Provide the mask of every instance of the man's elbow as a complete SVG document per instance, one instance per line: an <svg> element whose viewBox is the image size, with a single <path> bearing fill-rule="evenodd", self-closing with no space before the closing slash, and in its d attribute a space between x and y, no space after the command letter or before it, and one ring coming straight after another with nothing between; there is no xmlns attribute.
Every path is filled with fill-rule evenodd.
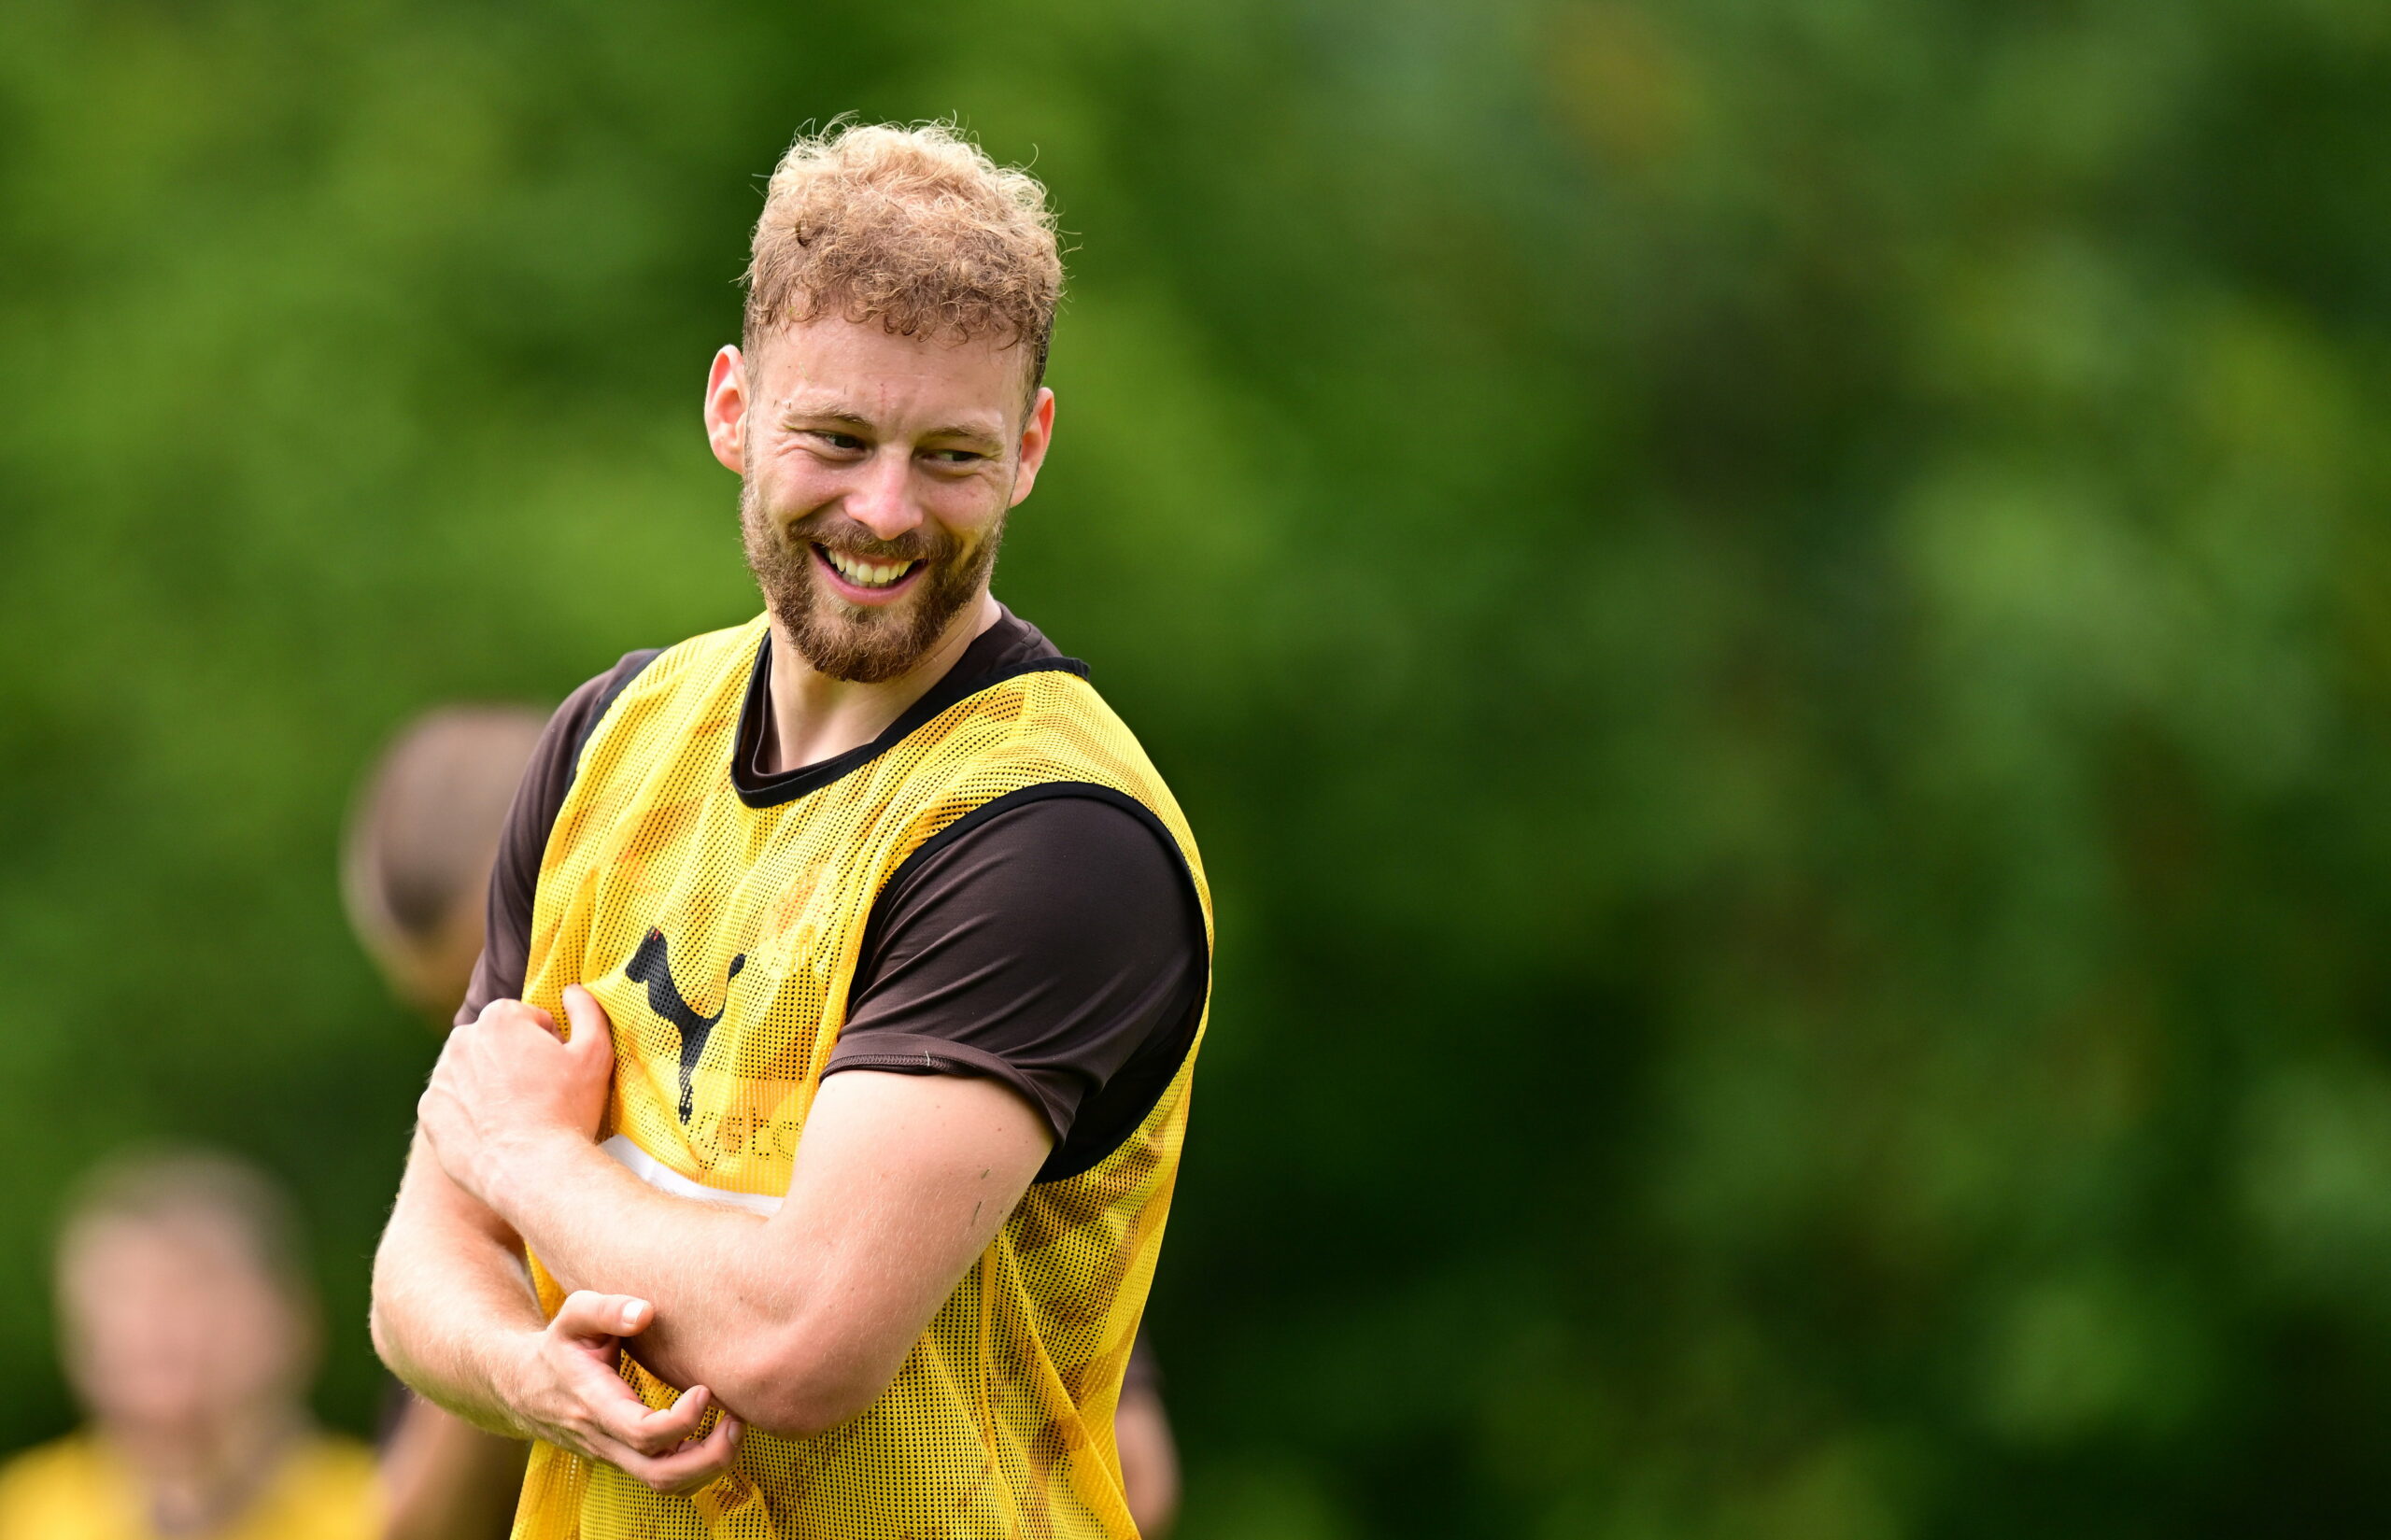
<svg viewBox="0 0 2391 1540"><path fill-rule="evenodd" d="M376 1279L370 1297L367 1321L370 1339L377 1357L390 1373L412 1386L415 1378L408 1372L412 1358L407 1351L403 1326L381 1280Z"/></svg>
<svg viewBox="0 0 2391 1540"><path fill-rule="evenodd" d="M390 1306L390 1290L385 1259L377 1256L370 1285L368 1310L369 1335L375 1351L383 1363L396 1373L398 1361L395 1355L395 1325Z"/></svg>
<svg viewBox="0 0 2391 1540"><path fill-rule="evenodd" d="M416 1370L422 1349L420 1311L409 1308L410 1299L403 1282L403 1269L393 1267L387 1246L376 1263L371 1281L367 1315L368 1334L375 1354L390 1373L411 1387L421 1390Z"/></svg>
<svg viewBox="0 0 2391 1540"><path fill-rule="evenodd" d="M762 1392L760 1398L749 1397L757 1408L743 1419L751 1427L779 1438L793 1440L812 1439L829 1432L857 1414L870 1401L870 1397L852 1404L842 1398L823 1397L775 1388Z"/></svg>
<svg viewBox="0 0 2391 1540"><path fill-rule="evenodd" d="M389 1324L387 1312L377 1291L369 1303L368 1317L369 1336L375 1354L387 1367L392 1364L392 1351Z"/></svg>
<svg viewBox="0 0 2391 1540"><path fill-rule="evenodd" d="M726 1406L755 1429L779 1437L798 1439L816 1437L850 1420L878 1399L895 1375L897 1364L819 1340L819 1335L792 1332L760 1341L715 1391Z"/></svg>
<svg viewBox="0 0 2391 1540"><path fill-rule="evenodd" d="M398 1303L411 1258L404 1222L409 1216L403 1207L393 1215L376 1248L369 1275L368 1332L375 1353L393 1374L403 1374L403 1324Z"/></svg>

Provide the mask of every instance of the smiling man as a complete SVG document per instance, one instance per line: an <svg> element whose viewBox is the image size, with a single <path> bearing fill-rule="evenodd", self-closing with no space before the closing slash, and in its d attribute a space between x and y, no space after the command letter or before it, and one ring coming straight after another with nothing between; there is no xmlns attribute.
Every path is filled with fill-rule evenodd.
<svg viewBox="0 0 2391 1540"><path fill-rule="evenodd" d="M1188 827L1139 746L1071 661L988 592L1007 514L1029 494L1052 442L1055 401L1041 380L1062 273L1042 188L941 129L860 126L797 142L775 173L755 236L743 343L714 357L703 413L711 448L742 480L740 525L766 612L748 624L628 657L575 692L550 724L516 799L491 888L488 946L421 1107L417 1144L375 1267L374 1331L386 1360L419 1392L488 1428L538 1440L515 1527L517 1536L1130 1535L1112 1419L1168 1208L1210 984L1210 902Z"/></svg>

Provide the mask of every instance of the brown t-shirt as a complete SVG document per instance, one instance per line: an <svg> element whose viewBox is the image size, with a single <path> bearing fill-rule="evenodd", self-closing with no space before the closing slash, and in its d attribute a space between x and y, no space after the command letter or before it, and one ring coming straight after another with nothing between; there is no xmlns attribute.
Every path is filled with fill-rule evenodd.
<svg viewBox="0 0 2391 1540"><path fill-rule="evenodd" d="M1207 941L1191 878L1174 844L1149 812L1091 788L1091 792L1001 799L958 821L910 855L884 886L868 921L846 1022L825 1073L861 1069L987 1076L1009 1083L1043 1115L1057 1141L1038 1180L1071 1176L1103 1159L1142 1121L1182 1061L1200 1015L1208 981ZM572 783L583 745L615 696L657 653L636 652L574 691L551 719L511 808L490 884L486 945L457 1021L470 1022L493 999L519 996L526 972L536 880L550 830ZM742 713L735 759L722 768L743 802L776 807L858 770L988 680L1060 656L1036 629L1005 610L934 687L870 744L776 776L756 769L769 713L770 638L759 650Z"/></svg>

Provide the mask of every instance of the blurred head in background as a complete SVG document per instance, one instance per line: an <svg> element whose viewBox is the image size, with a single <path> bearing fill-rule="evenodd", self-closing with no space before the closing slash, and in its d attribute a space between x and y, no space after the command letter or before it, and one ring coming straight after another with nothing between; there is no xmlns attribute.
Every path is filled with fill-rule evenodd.
<svg viewBox="0 0 2391 1540"><path fill-rule="evenodd" d="M343 850L343 890L348 915L361 942L401 999L446 1026L466 990L484 939L486 888L508 808L546 720L546 713L521 705L442 707L417 719L400 732L367 776L353 805Z"/></svg>
<svg viewBox="0 0 2391 1540"><path fill-rule="evenodd" d="M56 1282L64 1363L68 1380L99 1430L122 1448L149 1455L197 1450L277 1434L294 1421L316 1363L319 1334L315 1298L300 1264L296 1222L287 1199L266 1176L231 1156L194 1149L123 1156L92 1172L71 1196L56 1251Z"/></svg>

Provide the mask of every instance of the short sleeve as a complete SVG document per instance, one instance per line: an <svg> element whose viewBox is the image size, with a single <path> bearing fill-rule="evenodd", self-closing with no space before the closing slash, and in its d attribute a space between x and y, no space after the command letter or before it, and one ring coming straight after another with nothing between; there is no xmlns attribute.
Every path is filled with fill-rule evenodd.
<svg viewBox="0 0 2391 1540"><path fill-rule="evenodd" d="M1094 795L1041 796L991 808L918 851L884 889L865 940L846 1024L825 1072L862 1069L988 1076L1010 1084L1042 1115L1058 1142L1039 1180L1054 1180L1096 1164L1139 1123L1178 1069L1201 1013L1210 964L1201 916L1183 860L1151 816Z"/></svg>

